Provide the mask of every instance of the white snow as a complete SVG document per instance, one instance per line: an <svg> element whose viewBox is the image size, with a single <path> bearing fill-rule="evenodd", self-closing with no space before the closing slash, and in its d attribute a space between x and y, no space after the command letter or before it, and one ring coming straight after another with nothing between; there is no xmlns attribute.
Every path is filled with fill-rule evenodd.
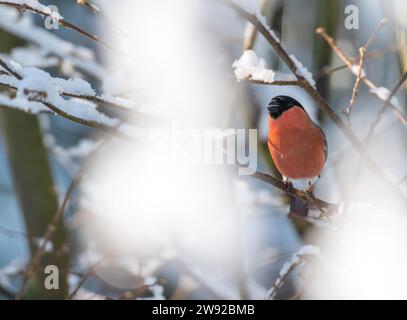
<svg viewBox="0 0 407 320"><path fill-rule="evenodd" d="M69 94L87 96L95 96L96 94L95 90L93 89L89 83L81 79L77 78L71 78L67 80L66 79L58 78L53 78L52 81L54 85L58 88L60 92L69 93Z"/></svg>
<svg viewBox="0 0 407 320"><path fill-rule="evenodd" d="M268 24L266 20L266 17L260 12L260 8L258 6L256 2L251 2L250 0L247 4L247 2L240 2L239 5L246 11L256 16L256 17L264 26L270 33L274 39L278 42L280 42L280 40L276 35L275 33Z"/></svg>
<svg viewBox="0 0 407 320"><path fill-rule="evenodd" d="M320 248L310 245L304 245L300 250L293 254L290 260L284 263L280 270L279 275L268 292L267 294L267 298L273 299L277 291L283 284L284 280L288 274L292 270L297 267L302 267L305 263L303 256L309 255L313 255L320 256Z"/></svg>
<svg viewBox="0 0 407 320"><path fill-rule="evenodd" d="M119 131L127 136L129 136L135 138L141 138L146 136L147 134L147 130L143 128L132 125L127 124L123 124L119 127Z"/></svg>
<svg viewBox="0 0 407 320"><path fill-rule="evenodd" d="M57 20L62 20L63 18L58 12L52 11L49 7L44 5L40 3L36 0L4 0L1 2L3 2L16 5L25 6L30 9L32 9L40 12L44 14L44 15L48 15L52 17L52 19Z"/></svg>
<svg viewBox="0 0 407 320"><path fill-rule="evenodd" d="M48 253L52 252L53 250L53 245L51 241L46 241L46 244L44 238L37 237L33 239L34 244L39 248L43 247L44 246L44 251ZM45 247L44 244L44 242L45 243Z"/></svg>
<svg viewBox="0 0 407 320"><path fill-rule="evenodd" d="M103 91L107 94L112 95L118 95L122 94L124 89L127 88L128 80L128 76L127 78L123 71L116 71L111 75L104 77L102 87Z"/></svg>
<svg viewBox="0 0 407 320"><path fill-rule="evenodd" d="M264 16L259 13L255 13L255 14L257 18L266 28L271 35L276 41L276 42L280 43L280 39L277 37L275 33L268 24L266 20L265 16Z"/></svg>
<svg viewBox="0 0 407 320"><path fill-rule="evenodd" d="M80 118L89 121L93 121L105 124L109 126L114 126L118 124L118 120L110 118L96 110L96 105L90 102L78 99L70 99L66 100L60 96L58 89L54 85L54 79L46 72L36 68L29 67L27 68L22 68L21 72L24 78L18 84L17 98L21 99L46 101L72 116ZM77 81L65 82L60 79L57 82L66 89L71 89L75 92L89 92L90 88L85 82L78 79ZM38 92L41 92L40 96L38 96Z"/></svg>
<svg viewBox="0 0 407 320"><path fill-rule="evenodd" d="M303 77L304 77L314 88L316 84L312 76L312 75L292 53L290 56L290 57L292 61L293 61L295 65L297 70L297 74Z"/></svg>
<svg viewBox="0 0 407 320"><path fill-rule="evenodd" d="M132 100L120 97L117 97L106 94L103 94L99 95L100 98L108 102L115 104L120 105L126 108L133 109L135 108L135 104Z"/></svg>
<svg viewBox="0 0 407 320"><path fill-rule="evenodd" d="M47 68L56 66L58 65L58 61L57 57L47 56L47 52L40 48L31 46L27 47L19 47L12 49L9 59L14 61L24 66L29 67Z"/></svg>
<svg viewBox="0 0 407 320"><path fill-rule="evenodd" d="M239 60L235 61L233 65L235 75L238 80L249 80L262 81L267 83L271 83L274 81L275 71L265 68L265 61L257 56L257 54L252 50L245 50Z"/></svg>
<svg viewBox="0 0 407 320"><path fill-rule="evenodd" d="M8 274L6 272L5 273L1 267L0 270L0 286L7 288L11 287L11 281Z"/></svg>
<svg viewBox="0 0 407 320"><path fill-rule="evenodd" d="M59 101L60 96L56 88L52 83L52 78L50 74L40 69L35 68L31 67L20 69L20 73L23 77L23 79L19 81L18 85L17 98L26 98L29 100L33 98L38 92L42 92L45 96L42 97L46 100L54 104Z"/></svg>
<svg viewBox="0 0 407 320"><path fill-rule="evenodd" d="M156 277L148 276L144 278L144 284L147 286L149 286L149 290L153 293L152 297L140 298L138 299L141 300L165 300L164 293L164 287L161 285L157 283L157 279Z"/></svg>
<svg viewBox="0 0 407 320"><path fill-rule="evenodd" d="M109 93L118 92L125 78L119 71L113 74L97 63L93 51L87 48L75 45L59 38L53 33L41 27L35 25L31 16L27 15L20 16L17 11L6 6L0 6L0 28L36 46L35 47L19 48L11 52L10 56L1 55L7 58L15 58L20 63L25 66L45 67L46 60L52 65L56 62L55 60L61 59L61 65L66 67L60 69L68 74L77 78L79 72L82 72L105 83L104 84ZM58 90L77 95L96 95L91 86L79 80L69 80L63 81L57 80L53 80ZM116 97L110 95L101 95L98 97L128 108L134 108L141 112L148 113L152 113L151 106L144 105L135 107L135 102L128 99Z"/></svg>
<svg viewBox="0 0 407 320"><path fill-rule="evenodd" d="M302 256L303 255L320 255L320 249L317 247L310 245L305 245L298 251L298 255Z"/></svg>
<svg viewBox="0 0 407 320"><path fill-rule="evenodd" d="M0 75L0 84L1 84L5 86L14 87L12 88L17 88L19 82L15 77L7 75Z"/></svg>
<svg viewBox="0 0 407 320"><path fill-rule="evenodd" d="M24 67L12 61L8 61L4 59L10 69L12 69L22 76L22 81L8 75L0 75L0 84L17 88L17 97L12 99L4 95L0 97L5 106L17 108L29 112L35 113L47 110L40 102L48 102L70 115L89 121L93 121L111 126L117 126L120 122L99 112L96 108L96 104L86 100L77 98L65 99L60 94L90 97L98 97L110 102L113 102L126 108L134 105L133 101L126 99L103 95L99 97L89 83L84 80L77 78L66 79L58 78L54 78L48 73L40 69L33 67ZM124 127L123 130L130 129L134 135L136 129Z"/></svg>
<svg viewBox="0 0 407 320"><path fill-rule="evenodd" d="M269 69L265 68L266 64L263 58L258 57L256 53L252 50L247 50L243 52L241 57L233 63L234 72L236 77L238 81L245 80L249 80L260 81L267 84L271 84L276 81L293 81L297 78L292 74L286 74ZM301 63L297 61L294 56L299 75L303 76L314 86L316 86L311 74L303 67Z"/></svg>
<svg viewBox="0 0 407 320"><path fill-rule="evenodd" d="M109 76L109 72L96 62L94 52L88 48L75 45L56 36L55 33L49 31L42 27L35 25L34 21L32 16L26 15L20 16L18 12L12 8L4 6L0 6L0 28L28 42L38 46L42 56L47 55L52 55L63 59L63 63L69 63L75 66L76 68L97 79L103 80L104 78Z"/></svg>
<svg viewBox="0 0 407 320"><path fill-rule="evenodd" d="M78 282L80 281L80 277L76 274L70 273L68 276L67 280L69 287L70 288L72 289L77 286Z"/></svg>
<svg viewBox="0 0 407 320"><path fill-rule="evenodd" d="M13 283L12 282L12 277L13 277L19 274L23 270L26 265L26 262L19 258L13 260L6 265L1 267L0 268L0 285L4 288L8 289L13 292L12 287Z"/></svg>
<svg viewBox="0 0 407 320"><path fill-rule="evenodd" d="M71 115L88 121L92 121L112 127L116 127L120 122L119 120L110 117L100 112L96 108L96 104L86 101L80 99L74 98L68 100L64 100L61 96L58 100L60 104L56 104L62 111L66 112Z"/></svg>
<svg viewBox="0 0 407 320"><path fill-rule="evenodd" d="M52 146L55 153L61 156L72 158L74 157L78 158L82 158L87 156L96 149L100 146L101 142L99 141L95 141L87 139L81 139L78 144L68 148L63 148L57 145Z"/></svg>
<svg viewBox="0 0 407 320"><path fill-rule="evenodd" d="M357 77L359 75L359 71L360 69L359 64L354 64L351 69L352 73ZM366 76L365 70L362 68L361 72L361 76L362 78Z"/></svg>
<svg viewBox="0 0 407 320"><path fill-rule="evenodd" d="M150 115L155 115L158 113L157 110L157 106L155 105L146 104L146 103L137 104L134 100L115 96L113 96L106 94L105 94L98 95L99 98L107 102L121 106L121 107L137 111L141 113L142 113Z"/></svg>
<svg viewBox="0 0 407 320"><path fill-rule="evenodd" d="M377 87L370 90L370 91L382 100L385 101L389 98L391 94L390 90L384 87ZM399 99L398 101L397 97L393 96L390 100L391 104L399 108L400 106Z"/></svg>
<svg viewBox="0 0 407 320"><path fill-rule="evenodd" d="M45 112L50 110L49 109L41 103L37 102L28 101L27 99L13 98L11 98L5 95L1 94L0 95L0 105L10 108L18 109L29 113L37 114L41 112Z"/></svg>
<svg viewBox="0 0 407 320"><path fill-rule="evenodd" d="M294 264L291 261L289 262L284 263L283 267L281 269L279 274L280 278L284 277L288 272L292 266Z"/></svg>
<svg viewBox="0 0 407 320"><path fill-rule="evenodd" d="M1 65L2 70L5 70L6 72L10 72L7 70L10 70L15 73L20 73L21 67L21 65L9 59L8 58L5 54L1 54L0 52L0 57L3 63L6 64L7 69L2 66Z"/></svg>

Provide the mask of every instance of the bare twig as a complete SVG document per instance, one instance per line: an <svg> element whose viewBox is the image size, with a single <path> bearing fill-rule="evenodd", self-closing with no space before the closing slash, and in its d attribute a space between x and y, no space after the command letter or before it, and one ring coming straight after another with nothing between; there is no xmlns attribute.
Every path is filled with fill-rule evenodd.
<svg viewBox="0 0 407 320"><path fill-rule="evenodd" d="M102 18L110 25L120 34L125 34L125 32L116 24L101 11L99 7L92 3L88 0L75 0L75 1L78 5L83 6L87 8L93 12L95 14L101 17Z"/></svg>
<svg viewBox="0 0 407 320"><path fill-rule="evenodd" d="M290 300L299 300L303 297L305 292L309 287L313 281L317 274L316 275L315 269L311 276L308 277L307 281L304 282L299 289L293 296L288 299Z"/></svg>
<svg viewBox="0 0 407 320"><path fill-rule="evenodd" d="M77 174L72 181L67 191L60 207L53 217L51 221L46 230L43 240L42 244L28 264L26 270L24 274L22 283L19 289L17 294L16 299L20 300L23 296L29 281L37 268L40 262L46 251L46 245L52 238L58 227L58 225L62 220L65 210L70 199L82 179L84 174L90 163L101 149L110 141L111 137L107 137L105 141L92 151L90 155L86 159Z"/></svg>
<svg viewBox="0 0 407 320"><path fill-rule="evenodd" d="M95 268L104 262L108 257L109 256L105 256L94 264L89 269L81 278L75 287L68 296L67 299L67 300L71 300L75 297L78 292L89 278L90 277L95 273Z"/></svg>
<svg viewBox="0 0 407 320"><path fill-rule="evenodd" d="M370 127L367 135L365 139L365 143L366 147L368 146L374 131L387 108L387 106L391 100L394 95L395 95L397 91L407 79L407 70L402 76L387 98L385 102L383 104L380 110L375 119Z"/></svg>
<svg viewBox="0 0 407 320"><path fill-rule="evenodd" d="M28 235L25 233L20 231L14 230L12 230L0 225L0 232L9 237L19 237L28 238Z"/></svg>
<svg viewBox="0 0 407 320"><path fill-rule="evenodd" d="M302 259L298 259L298 261L292 262L287 270L283 273L279 275L272 285L266 296L266 299L269 300L273 299L278 290L282 287L287 278L291 273L294 269L302 263Z"/></svg>
<svg viewBox="0 0 407 320"><path fill-rule="evenodd" d="M338 56L347 66L353 73L353 69L354 65L350 59L346 55L336 44L333 38L329 36L323 28L319 28L315 31L321 35L332 49ZM362 79L366 86L370 89L371 93L378 97L381 101L385 102L386 99L383 99L378 92L378 87L371 81L367 77L363 77ZM398 110L396 106L390 102L385 105L390 107L395 113L401 122L407 127L407 118Z"/></svg>
<svg viewBox="0 0 407 320"><path fill-rule="evenodd" d="M0 58L0 65L7 71L12 75L19 80L21 80L23 79L21 75L8 65L4 60Z"/></svg>
<svg viewBox="0 0 407 320"><path fill-rule="evenodd" d="M346 64L345 64L332 68L327 66L318 72L314 75L314 79L319 79L332 74L338 71L349 68ZM371 59L376 59L383 56L385 54L390 51L395 51L396 49L392 47L385 51L383 50L377 50L369 51L365 53L365 61ZM356 56L358 57L351 57L350 60L354 63L358 62L360 60L360 56Z"/></svg>
<svg viewBox="0 0 407 320"><path fill-rule="evenodd" d="M359 56L360 56L357 75L353 89L351 99L348 107L345 111L346 116L348 117L349 122L350 124L350 118L351 114L355 101L356 96L360 85L361 80L366 76L363 67L365 59L365 55L367 51L369 46L372 42L378 32L385 23L387 23L387 19L383 18L375 29L370 36L365 45L359 48ZM342 56L346 58L346 56L342 51ZM339 49L337 46L337 50ZM351 60L353 59L348 59Z"/></svg>
<svg viewBox="0 0 407 320"><path fill-rule="evenodd" d="M372 43L378 32L388 21L389 20L385 17L383 17L380 21L379 23L374 30L367 41L363 47L367 50L371 43Z"/></svg>
<svg viewBox="0 0 407 320"><path fill-rule="evenodd" d="M163 280L159 279L156 279L153 283L149 284L146 284L134 289L128 290L119 296L118 300L127 300L134 299L141 295L142 294L147 290L157 285L161 285L163 284Z"/></svg>
<svg viewBox="0 0 407 320"><path fill-rule="evenodd" d="M347 109L345 112L348 118L349 121L350 119L351 113L354 105L356 96L358 91L361 80L365 75L364 74L363 68L365 57L366 48L362 47L360 48L359 49L360 55L360 59L358 69L358 73L352 92L351 100Z"/></svg>

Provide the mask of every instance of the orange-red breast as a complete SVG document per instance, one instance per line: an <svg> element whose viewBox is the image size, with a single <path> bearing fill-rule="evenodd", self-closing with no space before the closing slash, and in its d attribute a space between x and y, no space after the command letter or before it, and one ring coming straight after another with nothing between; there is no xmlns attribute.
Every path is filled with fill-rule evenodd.
<svg viewBox="0 0 407 320"><path fill-rule="evenodd" d="M285 179L305 179L310 181L314 178L319 176L323 168L327 158L327 144L325 135L320 127L314 123L300 103L296 100L288 96L277 96L272 99L267 108L269 112L268 121L269 119L268 145L271 156L278 170ZM302 215L308 214L308 209L302 201L292 197L290 211Z"/></svg>

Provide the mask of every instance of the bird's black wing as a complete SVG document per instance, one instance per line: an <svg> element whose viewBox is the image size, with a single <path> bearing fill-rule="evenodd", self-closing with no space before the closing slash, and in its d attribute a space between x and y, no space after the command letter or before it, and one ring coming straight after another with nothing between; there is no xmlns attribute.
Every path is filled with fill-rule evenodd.
<svg viewBox="0 0 407 320"><path fill-rule="evenodd" d="M325 160L326 161L328 157L328 145L326 136L324 132L319 125L317 125L314 121L313 123L320 131L323 137L324 144Z"/></svg>

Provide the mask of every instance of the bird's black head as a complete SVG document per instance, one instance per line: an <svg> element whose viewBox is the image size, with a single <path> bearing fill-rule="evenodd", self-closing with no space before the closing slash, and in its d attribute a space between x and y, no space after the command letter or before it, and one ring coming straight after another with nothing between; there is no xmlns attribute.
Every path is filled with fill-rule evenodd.
<svg viewBox="0 0 407 320"><path fill-rule="evenodd" d="M273 98L268 105L267 109L268 109L270 115L273 119L277 119L284 111L286 111L295 106L297 106L303 109L302 105L296 100L288 96L286 96L281 95Z"/></svg>

